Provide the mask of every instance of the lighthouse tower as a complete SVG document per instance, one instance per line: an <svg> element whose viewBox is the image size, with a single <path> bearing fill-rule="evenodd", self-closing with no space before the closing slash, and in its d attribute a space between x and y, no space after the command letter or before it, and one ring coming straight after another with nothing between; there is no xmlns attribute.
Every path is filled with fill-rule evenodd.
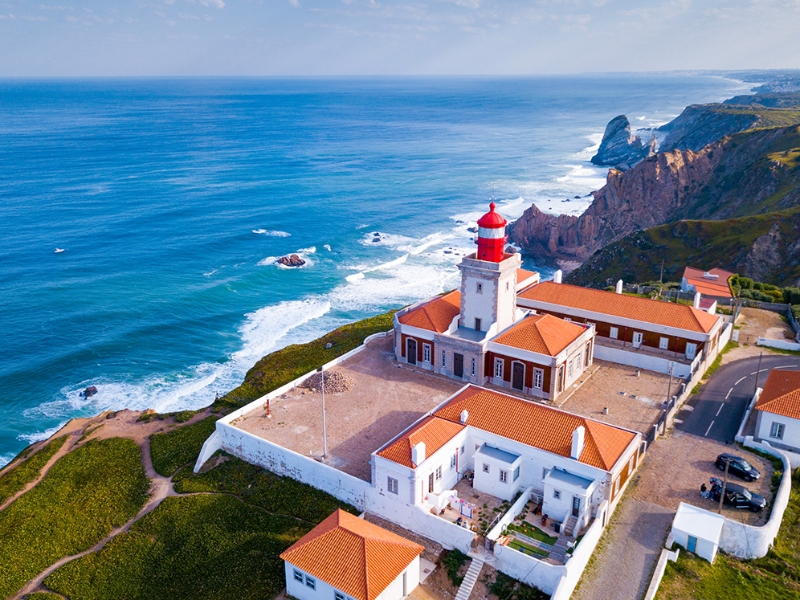
<svg viewBox="0 0 800 600"><path fill-rule="evenodd" d="M516 319L516 279L521 260L519 254L505 254L506 237L505 230L507 222L496 210L496 206L493 201L489 206L489 211L478 220L477 252L473 255L465 256L458 267L462 271L461 294L461 309L459 326L494 335L513 324Z"/></svg>

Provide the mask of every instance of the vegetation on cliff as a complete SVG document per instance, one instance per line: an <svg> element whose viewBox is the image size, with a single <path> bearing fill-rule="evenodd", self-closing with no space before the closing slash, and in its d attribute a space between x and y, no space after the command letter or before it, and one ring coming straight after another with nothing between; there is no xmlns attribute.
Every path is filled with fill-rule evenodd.
<svg viewBox="0 0 800 600"><path fill-rule="evenodd" d="M782 286L797 286L800 282L800 207L789 210L728 220L686 220L638 231L598 251L579 268L567 275L566 282L595 287L604 287L620 279L630 282L660 281L663 260L663 281L680 281L685 266L704 268L719 267L757 280Z"/></svg>
<svg viewBox="0 0 800 600"><path fill-rule="evenodd" d="M0 476L0 505L24 488L27 484L36 479L41 470L54 454L59 450L67 438L63 436L51 440L34 454L5 471Z"/></svg>

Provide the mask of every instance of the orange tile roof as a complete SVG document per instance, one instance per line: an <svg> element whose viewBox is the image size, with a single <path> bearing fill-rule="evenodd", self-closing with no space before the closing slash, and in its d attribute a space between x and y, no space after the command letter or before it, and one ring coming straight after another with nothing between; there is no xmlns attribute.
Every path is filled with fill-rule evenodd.
<svg viewBox="0 0 800 600"><path fill-rule="evenodd" d="M435 416L458 423L463 409L468 411L467 425L502 436L539 449L566 457L570 456L573 432L579 426L585 426L585 445L578 462L610 471L635 438L636 433L546 406L471 385L438 411Z"/></svg>
<svg viewBox="0 0 800 600"><path fill-rule="evenodd" d="M424 549L424 547L339 509L327 518L280 555L282 559L357 600L375 600L408 566Z"/></svg>
<svg viewBox="0 0 800 600"><path fill-rule="evenodd" d="M407 433L379 452L378 455L410 468L416 468L411 459L411 449L420 442L425 442L426 456L431 456L464 428L460 423L429 416Z"/></svg>
<svg viewBox="0 0 800 600"><path fill-rule="evenodd" d="M532 286L519 294L520 298L528 299L613 316L702 333L709 333L719 320L719 317L684 304L676 304L566 284L559 284L549 281Z"/></svg>
<svg viewBox="0 0 800 600"><path fill-rule="evenodd" d="M728 298L732 297L728 281L733 273L717 268L707 271L713 275L717 275L717 279L708 279L703 277L705 271L687 266L684 271L683 276L689 284L695 286L695 291L705 295Z"/></svg>
<svg viewBox="0 0 800 600"><path fill-rule="evenodd" d="M431 300L405 313L398 318L400 323L440 333L446 332L454 318L460 314L460 293L457 289L449 293Z"/></svg>
<svg viewBox="0 0 800 600"><path fill-rule="evenodd" d="M580 337L586 330L585 326L578 325L550 315L546 314L528 316L491 341L499 344L551 356L555 356Z"/></svg>
<svg viewBox="0 0 800 600"><path fill-rule="evenodd" d="M755 406L756 409L800 420L800 371L782 370L771 370L761 394Z"/></svg>

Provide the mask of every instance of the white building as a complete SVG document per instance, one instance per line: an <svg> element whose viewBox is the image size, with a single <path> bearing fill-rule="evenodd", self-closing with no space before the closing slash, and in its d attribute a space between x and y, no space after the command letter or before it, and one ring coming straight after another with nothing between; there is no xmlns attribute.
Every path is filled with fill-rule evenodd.
<svg viewBox="0 0 800 600"><path fill-rule="evenodd" d="M757 416L755 439L768 441L773 446L800 453L800 371L781 370L774 369L770 373L755 405Z"/></svg>
<svg viewBox="0 0 800 600"><path fill-rule="evenodd" d="M289 596L302 600L401 600L418 586L420 578L420 555L425 548L402 537L341 510L337 510L280 555L285 562L286 591Z"/></svg>
<svg viewBox="0 0 800 600"><path fill-rule="evenodd" d="M604 500L615 503L622 487L637 465L641 437L639 433L613 426L536 403L469 384L450 399L384 446L372 454L372 484L381 493L424 508L440 510L454 493L453 487L469 470L474 472L473 488L508 501L520 491L532 486L543 501L542 512L557 521L565 523L567 534L575 533L588 524L597 508Z"/></svg>
<svg viewBox="0 0 800 600"><path fill-rule="evenodd" d="M713 563L718 550L725 519L718 514L681 502L674 518L670 535L674 542L691 552Z"/></svg>

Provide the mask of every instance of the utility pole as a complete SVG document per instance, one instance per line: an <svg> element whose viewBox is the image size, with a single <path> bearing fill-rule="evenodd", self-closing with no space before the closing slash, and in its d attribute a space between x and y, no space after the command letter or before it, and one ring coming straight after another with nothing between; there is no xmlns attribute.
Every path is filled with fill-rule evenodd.
<svg viewBox="0 0 800 600"><path fill-rule="evenodd" d="M723 460L725 461L725 466L723 483L720 495L720 499L718 513L722 514L721 513L722 508L726 489L728 473L729 465L729 460L726 456Z"/></svg>
<svg viewBox="0 0 800 600"><path fill-rule="evenodd" d="M320 383L322 398L322 414L323 436L323 459L327 459L327 445L326 422L325 396L324 375L324 367L320 366L317 371L321 374Z"/></svg>

